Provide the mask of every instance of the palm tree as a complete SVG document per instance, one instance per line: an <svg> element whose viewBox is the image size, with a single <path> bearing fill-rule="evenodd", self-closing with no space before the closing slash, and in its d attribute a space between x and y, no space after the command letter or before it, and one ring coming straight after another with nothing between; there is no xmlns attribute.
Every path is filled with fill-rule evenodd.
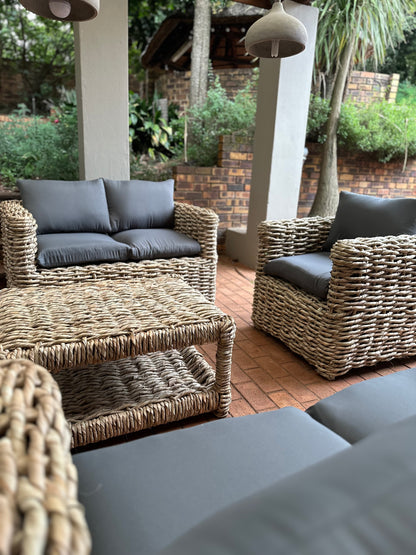
<svg viewBox="0 0 416 555"><path fill-rule="evenodd" d="M368 56L372 57L376 66L383 61L388 47L393 46L404 39L403 28L408 17L416 11L416 0L315 0L312 4L320 9L316 53L320 69L326 73L334 75L333 87L330 103L330 112L326 129L326 139L323 149L317 193L310 212L311 216L326 216L335 214L338 201L337 157L337 133L343 96L348 74L353 63L364 63Z"/></svg>

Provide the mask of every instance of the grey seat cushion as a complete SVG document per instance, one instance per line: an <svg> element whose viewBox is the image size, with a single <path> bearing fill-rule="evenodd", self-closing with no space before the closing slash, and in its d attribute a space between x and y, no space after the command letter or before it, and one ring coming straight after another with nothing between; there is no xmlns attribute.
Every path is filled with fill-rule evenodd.
<svg viewBox="0 0 416 555"><path fill-rule="evenodd" d="M265 274L283 279L299 287L309 293L325 300L327 296L332 267L332 263L329 252L318 252L277 258L270 261L265 265L264 270Z"/></svg>
<svg viewBox="0 0 416 555"><path fill-rule="evenodd" d="M73 458L79 473L79 499L85 507L87 521L92 534L93 552L101 555L148 554L162 548L208 516L238 500L269 486L284 477L349 447L347 442L315 421L302 411L290 407L273 412L221 420L185 429L143 438L129 443L77 454Z"/></svg>
<svg viewBox="0 0 416 555"><path fill-rule="evenodd" d="M117 233L111 236L116 240L128 245L131 247L131 258L134 260L146 260L162 258L167 258L198 255L201 250L199 243L193 239L172 229L132 229Z"/></svg>
<svg viewBox="0 0 416 555"><path fill-rule="evenodd" d="M416 418L412 417L371 436L350 448L302 471L219 513L193 530L162 552L166 555L226 555L281 555L374 555L409 555L416 552Z"/></svg>
<svg viewBox="0 0 416 555"><path fill-rule="evenodd" d="M47 268L52 268L80 264L104 262L127 261L130 256L130 246L116 241L106 234L92 233L52 233L38 236L38 249L37 260L40 267Z"/></svg>
<svg viewBox="0 0 416 555"><path fill-rule="evenodd" d="M398 198L388 199L342 191L341 190L337 211L327 239L322 250L330 250L335 242L341 239L350 239L358 237L371 237L406 234L411 235L416 234L416 198Z"/></svg>
<svg viewBox="0 0 416 555"><path fill-rule="evenodd" d="M105 189L110 213L111 227L113 233L125 230L134 229L157 228L173 228L174 222L174 202L173 198L174 186L174 181L170 179L162 182L154 182L137 180L123 181L104 179Z"/></svg>
<svg viewBox="0 0 416 555"><path fill-rule="evenodd" d="M104 185L102 179L87 181L24 180L19 180L17 183L22 199L23 206L31 212L37 222L39 234L66 232L88 232L107 233L111 231L109 214Z"/></svg>
<svg viewBox="0 0 416 555"><path fill-rule="evenodd" d="M416 368L412 368L381 377L368 380L355 384L320 401L311 407L307 411L311 416L350 442L354 443L367 436L391 424L416 414Z"/></svg>

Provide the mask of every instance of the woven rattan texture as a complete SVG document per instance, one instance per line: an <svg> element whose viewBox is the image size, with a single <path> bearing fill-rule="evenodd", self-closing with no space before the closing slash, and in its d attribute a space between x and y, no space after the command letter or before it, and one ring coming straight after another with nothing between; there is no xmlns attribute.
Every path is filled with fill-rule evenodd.
<svg viewBox="0 0 416 555"><path fill-rule="evenodd" d="M13 358L27 358L53 371L119 359L153 352L218 341L224 331L232 328L232 321L198 292L182 281L171 278L159 278L151 280L102 281L91 284L75 284L64 287L53 287L9 288L0 292L0 316L2 323L0 330L0 359Z"/></svg>
<svg viewBox="0 0 416 555"><path fill-rule="evenodd" d="M90 552L91 542L82 507L77 500L78 479L76 469L72 462L69 449L70 433L61 408L59 388L50 374L44 369L28 361L0 361L0 554L22 553L29 555L38 555L46 553L73 554L85 554Z"/></svg>
<svg viewBox="0 0 416 555"><path fill-rule="evenodd" d="M4 263L8 287L24 287L36 285L65 285L70 283L108 279L151 278L163 275L177 275L205 295L208 300L215 301L215 291L217 255L217 239L218 217L213 211L181 203L175 203L175 230L197 240L201 246L201 254L197 257L187 257L167 259L145 260L138 262L105 263L81 266L72 266L50 269L43 269L36 265L37 243L36 231L38 226L32 215L17 201L0 202L0 212Z"/></svg>
<svg viewBox="0 0 416 555"><path fill-rule="evenodd" d="M323 301L284 281L264 275L263 268L266 262L276 257L320 250L328 233L330 219L311 218L291 221L263 222L259 227L259 260L256 273L253 309L253 321L257 327L283 341L295 352L301 355L325 377L331 379L348 372L351 368L368 366L384 361L416 354L416 236L365 238L338 241L331 250L333 266L327 300Z"/></svg>
<svg viewBox="0 0 416 555"><path fill-rule="evenodd" d="M215 410L219 405L220 395L215 386L215 372L193 346L179 351L169 351L165 353L156 353L75 370L70 370L57 374L56 379L62 392L64 413L72 428L72 448L173 421ZM227 388L223 388L223 393L227 395Z"/></svg>

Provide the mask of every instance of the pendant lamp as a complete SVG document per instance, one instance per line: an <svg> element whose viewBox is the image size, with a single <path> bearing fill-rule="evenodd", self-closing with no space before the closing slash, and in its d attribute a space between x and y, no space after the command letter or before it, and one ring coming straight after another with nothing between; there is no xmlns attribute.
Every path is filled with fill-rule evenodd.
<svg viewBox="0 0 416 555"><path fill-rule="evenodd" d="M20 2L25 8L34 13L43 17L56 20L73 21L86 21L95 18L98 13L100 0L20 0Z"/></svg>
<svg viewBox="0 0 416 555"><path fill-rule="evenodd" d="M301 52L305 49L307 41L307 32L305 26L296 18L286 13L282 1L277 1L273 5L270 11L264 16L255 22L249 29L246 35L245 42L245 46L248 53L256 57L263 58L282 58L292 56Z"/></svg>

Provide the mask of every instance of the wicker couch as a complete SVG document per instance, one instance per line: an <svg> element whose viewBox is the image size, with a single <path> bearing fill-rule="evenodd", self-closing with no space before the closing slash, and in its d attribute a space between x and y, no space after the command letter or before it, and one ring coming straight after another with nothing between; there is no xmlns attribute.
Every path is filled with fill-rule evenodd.
<svg viewBox="0 0 416 555"><path fill-rule="evenodd" d="M258 261L256 273L252 319L256 327L276 337L316 368L317 372L329 379L333 379L353 368L373 365L379 362L416 354L416 237L409 235L366 237L337 240L330 250L332 269L326 298L320 298L285 280L265 273L265 265L273 259L322 251L327 240L334 218L313 217L293 220L267 221L258 225Z"/></svg>
<svg viewBox="0 0 416 555"><path fill-rule="evenodd" d="M162 274L174 274L181 277L192 286L203 293L212 302L215 297L215 290L217 255L217 238L218 216L212 211L181 203L173 203L173 180L168 181L162 192L165 196L170 194L169 207L162 206L166 214L168 207L172 212L172 231L182 236L185 240L197 242L200 248L199 254L175 256L164 255L155 257L132 259L126 259L88 263L64 264L53 267L42 267L39 260L38 239L40 235L37 222L33 214L25 206L25 199L23 194L23 204L19 201L7 201L0 203L0 214L4 263L8 286L22 287L34 285L61 285L79 281L105 279L114 279L140 277L156 277ZM104 190L101 179L94 182L72 182L79 188L78 183L85 185L89 198L93 186L97 189L97 182L101 182L100 187ZM145 182L108 182L117 184L116 191L131 190L130 184ZM48 211L44 205L40 208L46 220L55 209L52 202L52 208ZM122 209L128 211L134 203L127 201ZM150 183L145 194L159 184ZM153 209L158 210L158 198L154 198ZM44 204L50 200L50 195L44 194ZM58 188L68 182L55 182ZM39 185L35 180L28 190ZM66 218L65 208L58 207ZM94 218L96 206L90 208ZM81 190L79 204L84 202ZM153 225L151 220L149 227L163 227L160 225ZM137 204L137 195L133 192L134 199ZM103 202L106 204L105 194L109 195L106 189ZM55 229L62 230L55 222ZM86 207L78 205L78 210ZM110 214L111 219L111 206L109 201ZM84 217L84 221L92 220ZM46 237L44 230L42 237ZM50 188L49 193L55 189Z"/></svg>

